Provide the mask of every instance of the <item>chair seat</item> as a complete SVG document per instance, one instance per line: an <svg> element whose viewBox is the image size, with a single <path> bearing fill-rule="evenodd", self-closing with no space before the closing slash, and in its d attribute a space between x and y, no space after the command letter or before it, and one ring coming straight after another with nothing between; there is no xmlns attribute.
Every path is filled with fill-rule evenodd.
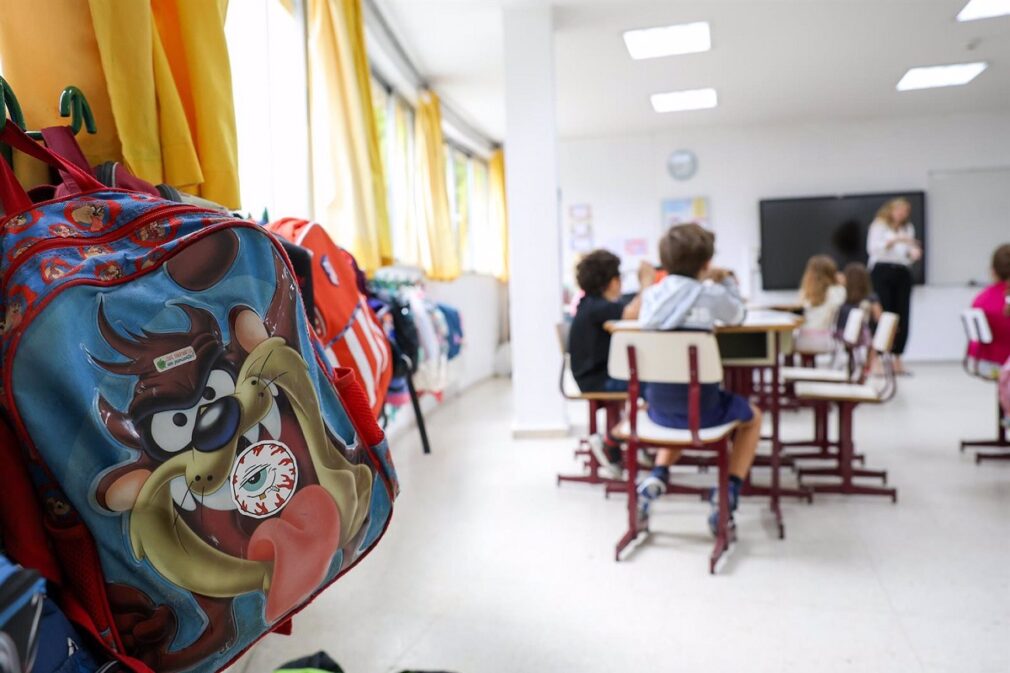
<svg viewBox="0 0 1010 673"><path fill-rule="evenodd" d="M882 401L876 388L869 384L818 382L798 382L795 387L796 398L834 401L868 403L878 403Z"/></svg>
<svg viewBox="0 0 1010 673"><path fill-rule="evenodd" d="M657 424L650 418L645 410L639 410L637 420L637 430L639 440L644 443L668 446L690 446L694 445L690 430L670 428ZM727 437L738 425L737 420L726 424L700 429L699 436L703 444L712 444L720 441ZM630 436L630 424L629 420L624 420L612 430L615 438L624 440Z"/></svg>
<svg viewBox="0 0 1010 673"><path fill-rule="evenodd" d="M847 372L843 370L803 367L781 367L780 372L781 379L788 382L795 381L819 381L839 383L844 383L849 381L849 377Z"/></svg>
<svg viewBox="0 0 1010 673"><path fill-rule="evenodd" d="M626 392L590 392L586 393L580 392L565 392L565 398L572 400L601 401L622 401L626 400L628 396Z"/></svg>

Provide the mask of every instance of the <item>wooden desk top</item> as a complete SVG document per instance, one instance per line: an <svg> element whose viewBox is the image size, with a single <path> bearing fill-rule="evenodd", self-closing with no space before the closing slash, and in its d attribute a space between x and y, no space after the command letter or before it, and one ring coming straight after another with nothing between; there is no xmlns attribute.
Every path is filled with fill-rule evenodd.
<svg viewBox="0 0 1010 673"><path fill-rule="evenodd" d="M803 304L798 302L785 302L783 303L761 304L756 303L748 305L748 310L759 311L764 310L768 310L780 312L787 312L797 314L802 314L804 310Z"/></svg>
<svg viewBox="0 0 1010 673"><path fill-rule="evenodd" d="M803 318L795 314L780 311L764 310L748 311L743 324L733 326L717 325L713 331L718 334L747 333L790 332L800 326L803 322ZM623 320L619 321L610 321L605 324L605 328L610 332L640 330L640 323L636 320Z"/></svg>

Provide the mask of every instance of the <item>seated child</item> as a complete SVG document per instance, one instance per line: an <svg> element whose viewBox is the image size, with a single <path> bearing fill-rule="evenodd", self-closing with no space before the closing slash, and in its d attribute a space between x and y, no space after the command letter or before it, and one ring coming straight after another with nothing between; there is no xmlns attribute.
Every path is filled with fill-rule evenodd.
<svg viewBox="0 0 1010 673"><path fill-rule="evenodd" d="M866 326L859 342L861 346L869 344L883 310L879 299L872 289L872 282L869 272L864 264L857 262L851 262L845 267L843 272L846 296L844 303L839 307L836 322L836 333L843 334L851 310L857 308L863 310L866 317ZM877 365L875 351L869 347L866 365L869 370L874 370Z"/></svg>
<svg viewBox="0 0 1010 673"><path fill-rule="evenodd" d="M620 258L607 250L596 250L586 255L576 266L576 281L585 294L580 301L571 325L569 337L570 369L582 393L627 391L627 382L609 378L607 367L611 336L603 327L607 321L638 318L640 293L625 303L620 302L621 295ZM589 439L590 447L601 467L601 473L608 478L621 478L619 445L610 437L609 432L619 421L621 403L607 404L607 438L595 435ZM648 265L643 264L639 271L639 279L643 288L652 282Z"/></svg>
<svg viewBox="0 0 1010 673"><path fill-rule="evenodd" d="M969 344L968 356L991 370L996 370L1010 359L1010 244L1003 244L994 251L991 264L993 283L977 295L972 304L973 307L982 309L986 315L993 336L992 343L984 344L973 342Z"/></svg>
<svg viewBox="0 0 1010 673"><path fill-rule="evenodd" d="M846 301L846 288L839 283L837 267L833 259L826 255L815 255L809 259L801 282L800 299L804 309L804 324L797 332L795 348L798 352L806 354L828 353L833 351L835 347L834 334L833 330L838 309Z"/></svg>
<svg viewBox="0 0 1010 673"><path fill-rule="evenodd" d="M746 315L735 278L730 271L710 267L714 251L714 234L693 223L672 227L660 241L659 250L662 265L669 275L643 293L639 319L643 328L668 330L683 329L711 331L716 321L731 325L741 323ZM730 457L730 486L729 499L731 512L736 510L741 486L754 460L761 429L761 414L759 409L742 396L723 390L719 384L703 384L701 394L701 427L710 427L740 420L733 440ZM657 424L675 428L688 428L688 384L648 384L645 389L649 418ZM679 457L679 451L663 450L658 453L655 469L639 484L639 517L647 521L650 503L665 491L670 467ZM714 488L710 495L712 509L707 522L714 535L717 531L718 513L717 492Z"/></svg>
<svg viewBox="0 0 1010 673"><path fill-rule="evenodd" d="M872 333L883 311L882 306L877 295L873 292L871 278L869 272L864 264L857 262L853 262L846 265L843 271L846 295L844 303L839 307L836 322L836 329L839 333L844 332L849 312L854 308L862 309L865 313L870 330Z"/></svg>

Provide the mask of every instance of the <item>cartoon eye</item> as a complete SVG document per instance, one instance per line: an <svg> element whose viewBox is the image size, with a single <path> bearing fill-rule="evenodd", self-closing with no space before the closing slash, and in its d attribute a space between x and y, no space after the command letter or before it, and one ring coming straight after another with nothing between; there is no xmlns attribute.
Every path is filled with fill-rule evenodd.
<svg viewBox="0 0 1010 673"><path fill-rule="evenodd" d="M253 495L258 495L264 492L273 485L272 481L268 482L271 475L268 465L263 465L258 467L244 479L240 487L244 491Z"/></svg>
<svg viewBox="0 0 1010 673"><path fill-rule="evenodd" d="M176 453L190 446L195 422L200 408L217 399L234 394L235 385L231 375L224 369L215 369L210 374L199 402L191 408L168 410L156 413L150 419L149 436L156 446L165 452Z"/></svg>
<svg viewBox="0 0 1010 673"><path fill-rule="evenodd" d="M192 408L187 410L169 410L156 413L151 417L150 426L150 437L161 450L172 453L180 451L191 444L193 428L197 415L198 406Z"/></svg>
<svg viewBox="0 0 1010 673"><path fill-rule="evenodd" d="M208 378L205 389L202 394L202 398L204 402L209 402L225 396L233 395L235 391L235 384L230 374L226 370L217 369L212 371Z"/></svg>

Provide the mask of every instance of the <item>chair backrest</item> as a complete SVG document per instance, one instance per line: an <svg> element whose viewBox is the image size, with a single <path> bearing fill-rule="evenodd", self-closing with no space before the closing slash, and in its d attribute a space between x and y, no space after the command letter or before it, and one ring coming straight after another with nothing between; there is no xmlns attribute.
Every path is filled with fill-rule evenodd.
<svg viewBox="0 0 1010 673"><path fill-rule="evenodd" d="M993 338L990 326L984 311L979 308L970 308L962 311L961 316L962 323L967 337L969 341L985 344L992 343Z"/></svg>
<svg viewBox="0 0 1010 673"><path fill-rule="evenodd" d="M561 322L556 325L556 331L562 356L562 366L559 383L559 388L563 397L570 399L578 398L581 392L571 370L570 359L570 355L568 349L570 330L570 323L566 322Z"/></svg>
<svg viewBox="0 0 1010 673"><path fill-rule="evenodd" d="M865 323L866 313L863 309L857 308L851 308L847 316L846 321L842 335L843 340L847 346L854 347L859 345L863 332L863 328Z"/></svg>
<svg viewBox="0 0 1010 673"><path fill-rule="evenodd" d="M899 318L898 314L890 312L884 312L881 315L872 340L872 346L874 350L882 354L890 353L891 351L897 330Z"/></svg>
<svg viewBox="0 0 1010 673"><path fill-rule="evenodd" d="M571 326L571 322L563 321L556 324L556 334L558 339L562 354L569 352L569 342Z"/></svg>
<svg viewBox="0 0 1010 673"><path fill-rule="evenodd" d="M687 384L691 381L689 358L689 348L693 346L697 348L698 377L699 383L717 383L723 380L723 370L718 345L714 334L706 332L673 331L621 330L612 335L608 364L609 375L616 380L628 380L630 376L628 346L634 346L635 350L639 379L646 382Z"/></svg>

